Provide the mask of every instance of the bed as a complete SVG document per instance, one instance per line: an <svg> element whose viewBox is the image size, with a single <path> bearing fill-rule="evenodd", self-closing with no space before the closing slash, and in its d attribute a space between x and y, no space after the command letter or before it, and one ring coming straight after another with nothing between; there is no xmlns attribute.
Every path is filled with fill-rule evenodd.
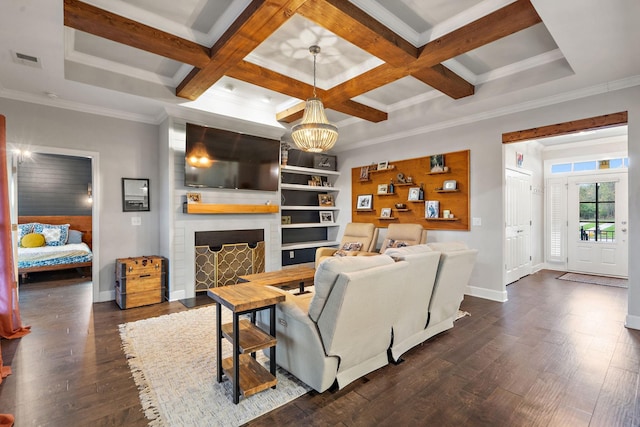
<svg viewBox="0 0 640 427"><path fill-rule="evenodd" d="M46 246L31 248L18 247L18 269L19 275L25 278L28 273L78 268L90 268L92 264L92 216L19 216L18 224L41 224L55 226L69 224L69 230L75 230L81 232L81 241L54 246ZM79 234L75 232L76 240ZM35 232L40 231L36 228Z"/></svg>

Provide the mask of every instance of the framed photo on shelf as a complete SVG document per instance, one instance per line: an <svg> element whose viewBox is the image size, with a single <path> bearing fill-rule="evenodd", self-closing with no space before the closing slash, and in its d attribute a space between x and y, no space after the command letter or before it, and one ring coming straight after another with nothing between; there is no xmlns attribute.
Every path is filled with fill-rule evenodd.
<svg viewBox="0 0 640 427"><path fill-rule="evenodd" d="M186 196L187 198L187 202L190 204L201 203L201 193L191 192L187 192Z"/></svg>
<svg viewBox="0 0 640 427"><path fill-rule="evenodd" d="M389 168L389 162L387 161L381 161L383 162L379 162L377 166L377 170L385 170Z"/></svg>
<svg viewBox="0 0 640 427"><path fill-rule="evenodd" d="M379 184L377 188L377 194L388 194L388 184Z"/></svg>
<svg viewBox="0 0 640 427"><path fill-rule="evenodd" d="M319 202L319 206L325 206L332 207L335 205L333 195L329 194L319 194L318 196Z"/></svg>
<svg viewBox="0 0 640 427"><path fill-rule="evenodd" d="M319 213L320 223L334 223L334 220L333 211L320 211Z"/></svg>
<svg viewBox="0 0 640 427"><path fill-rule="evenodd" d="M337 166L336 163L336 156L324 154L316 154L313 156L314 160L314 168L319 169L335 171Z"/></svg>
<svg viewBox="0 0 640 427"><path fill-rule="evenodd" d="M369 179L369 166L364 166L360 168L360 181L368 181Z"/></svg>
<svg viewBox="0 0 640 427"><path fill-rule="evenodd" d="M439 216L439 201L425 201L425 218L438 218Z"/></svg>
<svg viewBox="0 0 640 427"><path fill-rule="evenodd" d="M438 155L434 155L430 156L430 165L431 169L430 172L443 172L445 167L444 160L444 155L442 154L436 154Z"/></svg>
<svg viewBox="0 0 640 427"><path fill-rule="evenodd" d="M420 200L419 197L420 188L418 187L413 187L409 188L408 196L408 200L411 201L416 201Z"/></svg>
<svg viewBox="0 0 640 427"><path fill-rule="evenodd" d="M381 211L381 218L391 218L391 212L392 212L391 208L382 208Z"/></svg>
<svg viewBox="0 0 640 427"><path fill-rule="evenodd" d="M281 223L282 225L286 225L291 224L291 221L292 219L290 215L284 215L282 216L281 217Z"/></svg>
<svg viewBox="0 0 640 427"><path fill-rule="evenodd" d="M372 204L373 196L372 194L369 194L365 195L358 195L357 198L356 206L356 210L371 210L372 208Z"/></svg>
<svg viewBox="0 0 640 427"><path fill-rule="evenodd" d="M443 190L456 190L457 188L457 181L455 180L445 180L443 184Z"/></svg>

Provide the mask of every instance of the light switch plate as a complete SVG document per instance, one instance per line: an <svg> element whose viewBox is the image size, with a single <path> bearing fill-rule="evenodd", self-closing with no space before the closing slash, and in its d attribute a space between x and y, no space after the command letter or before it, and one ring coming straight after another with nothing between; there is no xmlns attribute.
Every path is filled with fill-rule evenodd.
<svg viewBox="0 0 640 427"><path fill-rule="evenodd" d="M472 219L472 225L475 226L481 226L482 224L481 218L475 217L473 218Z"/></svg>
<svg viewBox="0 0 640 427"><path fill-rule="evenodd" d="M140 226L141 224L141 217L131 217L131 225L136 226Z"/></svg>

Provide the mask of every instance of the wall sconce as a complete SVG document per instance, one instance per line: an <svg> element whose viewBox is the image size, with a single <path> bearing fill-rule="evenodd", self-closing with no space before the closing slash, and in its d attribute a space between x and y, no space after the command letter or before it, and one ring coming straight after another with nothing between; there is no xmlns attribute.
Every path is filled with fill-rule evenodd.
<svg viewBox="0 0 640 427"><path fill-rule="evenodd" d="M90 205L93 201L92 194L92 186L90 182L88 184L88 188L87 192L88 196L87 200Z"/></svg>
<svg viewBox="0 0 640 427"><path fill-rule="evenodd" d="M19 149L15 148L17 149L13 149L13 152L16 157L18 165L23 163L25 159L31 158L31 152L27 150L23 150Z"/></svg>

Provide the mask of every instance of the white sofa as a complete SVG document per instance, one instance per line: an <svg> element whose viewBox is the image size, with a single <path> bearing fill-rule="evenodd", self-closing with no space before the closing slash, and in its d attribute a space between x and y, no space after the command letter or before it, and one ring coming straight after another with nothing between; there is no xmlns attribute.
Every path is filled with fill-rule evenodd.
<svg viewBox="0 0 640 427"><path fill-rule="evenodd" d="M403 310L393 326L394 338L391 348L391 357L397 362L405 352L433 336L453 327L455 320L474 266L478 250L470 249L463 242L446 242L389 249L384 253L398 260L403 260L409 263L410 277L419 279L412 279L411 289L401 295Z"/></svg>
<svg viewBox="0 0 640 427"><path fill-rule="evenodd" d="M278 304L276 310L276 326L277 334L276 357L277 364L319 392L326 391L335 381L340 389L358 378L389 363L387 352L391 344L393 324L401 308L399 304L400 297L408 284L408 263L395 261L385 254L371 257L330 257L318 266L315 277L313 294L294 295L281 291L286 294L286 300ZM258 324L266 326L270 322L265 311L258 313Z"/></svg>

